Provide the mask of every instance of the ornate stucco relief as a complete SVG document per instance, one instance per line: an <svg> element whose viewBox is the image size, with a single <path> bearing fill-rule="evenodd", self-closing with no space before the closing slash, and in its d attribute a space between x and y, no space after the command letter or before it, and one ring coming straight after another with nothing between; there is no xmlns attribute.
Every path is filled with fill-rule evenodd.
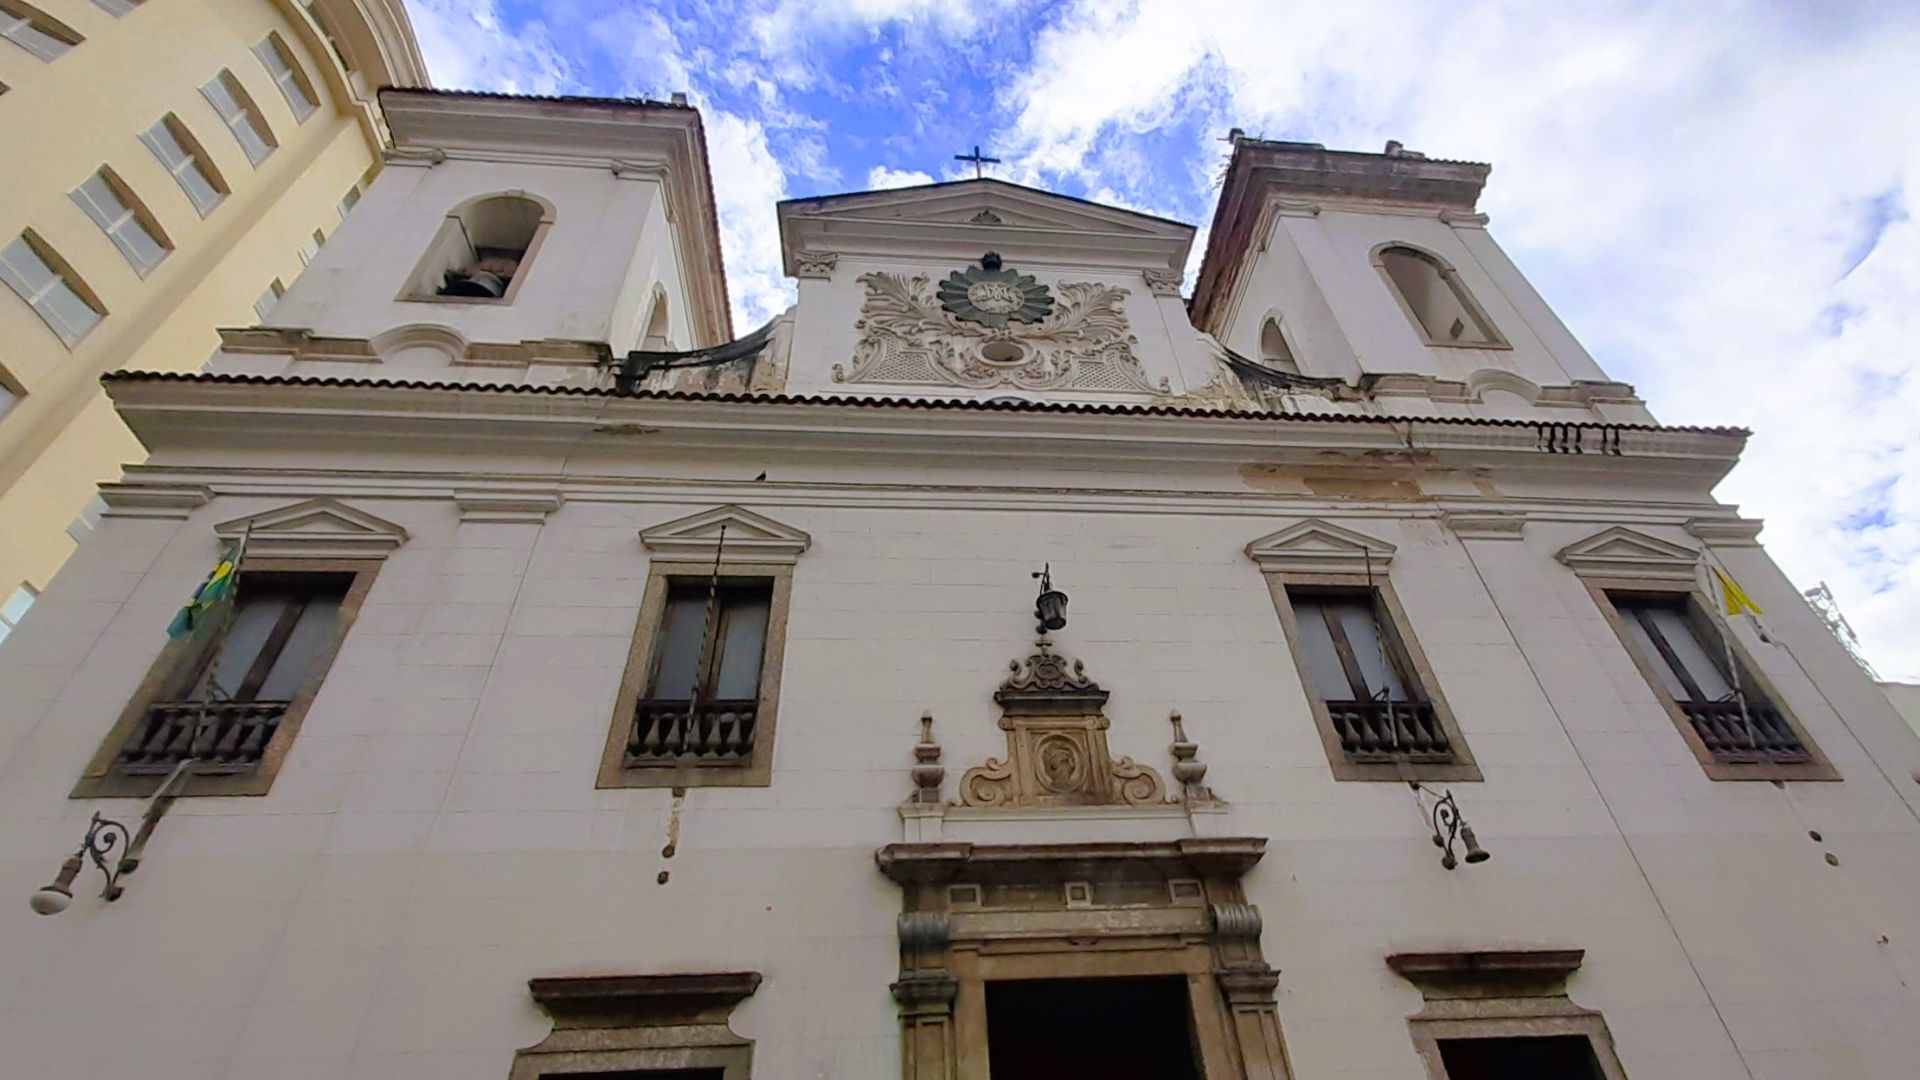
<svg viewBox="0 0 1920 1080"><path fill-rule="evenodd" d="M1050 642L1042 639L1033 655L1010 663L1011 673L994 696L1004 711L999 725L1007 734L1008 756L991 759L961 775L959 797L964 806L1017 807L1115 804L1140 806L1165 804L1164 786L1157 772L1128 758L1112 759L1105 734L1110 723L1102 710L1109 694L1086 676L1082 664L1053 654Z"/></svg>
<svg viewBox="0 0 1920 1080"><path fill-rule="evenodd" d="M1062 282L1051 288L1051 307L1034 302L1024 310L1036 316L1030 322L1013 317L996 320L999 325L957 317L940 303L927 276L871 272L857 278L868 289L857 328L861 334L850 368L835 364L834 381L942 384L982 390L1007 387L1031 390L1070 389L1123 391L1163 396L1171 394L1167 380L1151 380L1131 349L1135 343L1122 305L1129 291L1095 282ZM1036 299L1019 295L1020 306ZM1017 298L1008 286L1008 303Z"/></svg>

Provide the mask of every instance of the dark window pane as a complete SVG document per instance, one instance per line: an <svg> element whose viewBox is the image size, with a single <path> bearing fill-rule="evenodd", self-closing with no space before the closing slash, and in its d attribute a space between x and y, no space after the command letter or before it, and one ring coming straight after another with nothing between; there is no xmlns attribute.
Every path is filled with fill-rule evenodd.
<svg viewBox="0 0 1920 1080"><path fill-rule="evenodd" d="M217 700L236 696L247 674L257 659L292 598L284 591L241 594L229 628L221 641L217 665L211 664L203 671L189 699L206 701L209 683L216 680L220 691L212 696Z"/></svg>
<svg viewBox="0 0 1920 1080"><path fill-rule="evenodd" d="M1314 597L1297 597L1292 600L1302 653L1314 688L1323 700L1353 700L1354 692L1336 649L1325 616L1326 608Z"/></svg>
<svg viewBox="0 0 1920 1080"><path fill-rule="evenodd" d="M256 696L257 700L274 701L292 700L313 670L321 652L331 644L338 619L341 598L334 596L316 596L309 599Z"/></svg>
<svg viewBox="0 0 1920 1080"><path fill-rule="evenodd" d="M725 602L719 665L715 681L714 698L722 700L743 700L757 697L770 607L770 595L763 589L730 591Z"/></svg>
<svg viewBox="0 0 1920 1080"><path fill-rule="evenodd" d="M1448 1080L1605 1080L1588 1037L1582 1035L1440 1040L1439 1045Z"/></svg>
<svg viewBox="0 0 1920 1080"><path fill-rule="evenodd" d="M707 618L707 590L677 589L671 592L662 621L654 678L645 696L659 700L686 700L691 698L698 682Z"/></svg>

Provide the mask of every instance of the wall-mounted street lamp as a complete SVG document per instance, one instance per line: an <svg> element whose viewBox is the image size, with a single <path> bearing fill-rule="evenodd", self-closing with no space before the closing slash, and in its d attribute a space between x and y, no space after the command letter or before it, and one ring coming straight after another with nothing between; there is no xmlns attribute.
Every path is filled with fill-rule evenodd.
<svg viewBox="0 0 1920 1080"><path fill-rule="evenodd" d="M1479 845L1473 829L1463 818L1454 795L1449 791L1438 797L1428 813L1432 830L1432 842L1442 849L1441 865L1448 870L1455 869L1461 860L1471 865L1486 862L1491 855ZM1464 858L1457 858L1455 852L1456 841L1464 845ZM1411 784L1419 800L1420 785L1416 782Z"/></svg>
<svg viewBox="0 0 1920 1080"><path fill-rule="evenodd" d="M127 868L124 850L131 845L131 833L123 823L105 818L96 811L81 846L62 865L54 880L34 893L30 901L33 912L43 915L54 915L66 910L73 900L72 886L83 865L83 856L89 858L105 877L106 882L100 895L104 900L113 901L124 891L117 881ZM110 865L108 858L115 855L116 848L123 851Z"/></svg>
<svg viewBox="0 0 1920 1080"><path fill-rule="evenodd" d="M120 878L136 869L154 827L172 803L196 759L188 758L180 763L155 792L144 810L138 831L131 833L124 824L94 812L81 846L63 862L53 881L32 894L29 905L36 914L55 915L67 910L73 899L72 887L84 864L83 859L90 860L107 879L99 896L110 903L124 893Z"/></svg>
<svg viewBox="0 0 1920 1080"><path fill-rule="evenodd" d="M1051 580L1049 563L1044 566L1042 571L1031 574L1040 581L1040 591L1036 601L1035 615L1038 632L1042 634L1063 628L1066 624L1066 608L1069 600L1066 594L1053 588Z"/></svg>

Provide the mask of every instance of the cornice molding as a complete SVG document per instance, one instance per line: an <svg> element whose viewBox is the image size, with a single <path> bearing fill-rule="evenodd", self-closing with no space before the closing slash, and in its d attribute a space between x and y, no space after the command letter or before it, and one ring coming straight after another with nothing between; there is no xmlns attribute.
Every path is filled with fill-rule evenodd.
<svg viewBox="0 0 1920 1080"><path fill-rule="evenodd" d="M1526 513L1513 511L1476 510L1464 511L1447 510L1442 513L1442 521L1455 535L1463 539L1522 540L1528 519Z"/></svg>
<svg viewBox="0 0 1920 1080"><path fill-rule="evenodd" d="M99 484L98 494L109 509L104 516L184 520L195 510L211 501L214 495L210 486L196 483L172 483L148 481L124 481Z"/></svg>
<svg viewBox="0 0 1920 1080"><path fill-rule="evenodd" d="M492 523L540 524L564 503L564 496L556 489L464 489L455 491L454 498L462 522Z"/></svg>
<svg viewBox="0 0 1920 1080"><path fill-rule="evenodd" d="M1688 533L1712 547L1761 547L1758 537L1764 526L1764 522L1758 519L1734 518L1695 518L1687 521L1684 526Z"/></svg>

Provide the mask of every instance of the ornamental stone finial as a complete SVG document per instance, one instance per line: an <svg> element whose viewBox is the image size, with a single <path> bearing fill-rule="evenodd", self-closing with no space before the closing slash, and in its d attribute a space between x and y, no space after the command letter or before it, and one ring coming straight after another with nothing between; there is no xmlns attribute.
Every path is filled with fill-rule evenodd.
<svg viewBox="0 0 1920 1080"><path fill-rule="evenodd" d="M1176 710L1170 713L1170 721L1174 730L1174 741L1170 748L1174 761L1171 771L1173 778L1182 785L1185 801L1190 804L1216 802L1217 798L1203 782L1208 766L1197 760L1198 744L1189 739L1184 729L1181 713Z"/></svg>
<svg viewBox="0 0 1920 1080"><path fill-rule="evenodd" d="M913 798L914 803L937 806L940 802L940 788L945 776L945 769L940 763L942 756L942 749L932 736L933 716L930 710L924 712L920 719L921 729L921 739L914 749L916 763L911 772L916 788Z"/></svg>

